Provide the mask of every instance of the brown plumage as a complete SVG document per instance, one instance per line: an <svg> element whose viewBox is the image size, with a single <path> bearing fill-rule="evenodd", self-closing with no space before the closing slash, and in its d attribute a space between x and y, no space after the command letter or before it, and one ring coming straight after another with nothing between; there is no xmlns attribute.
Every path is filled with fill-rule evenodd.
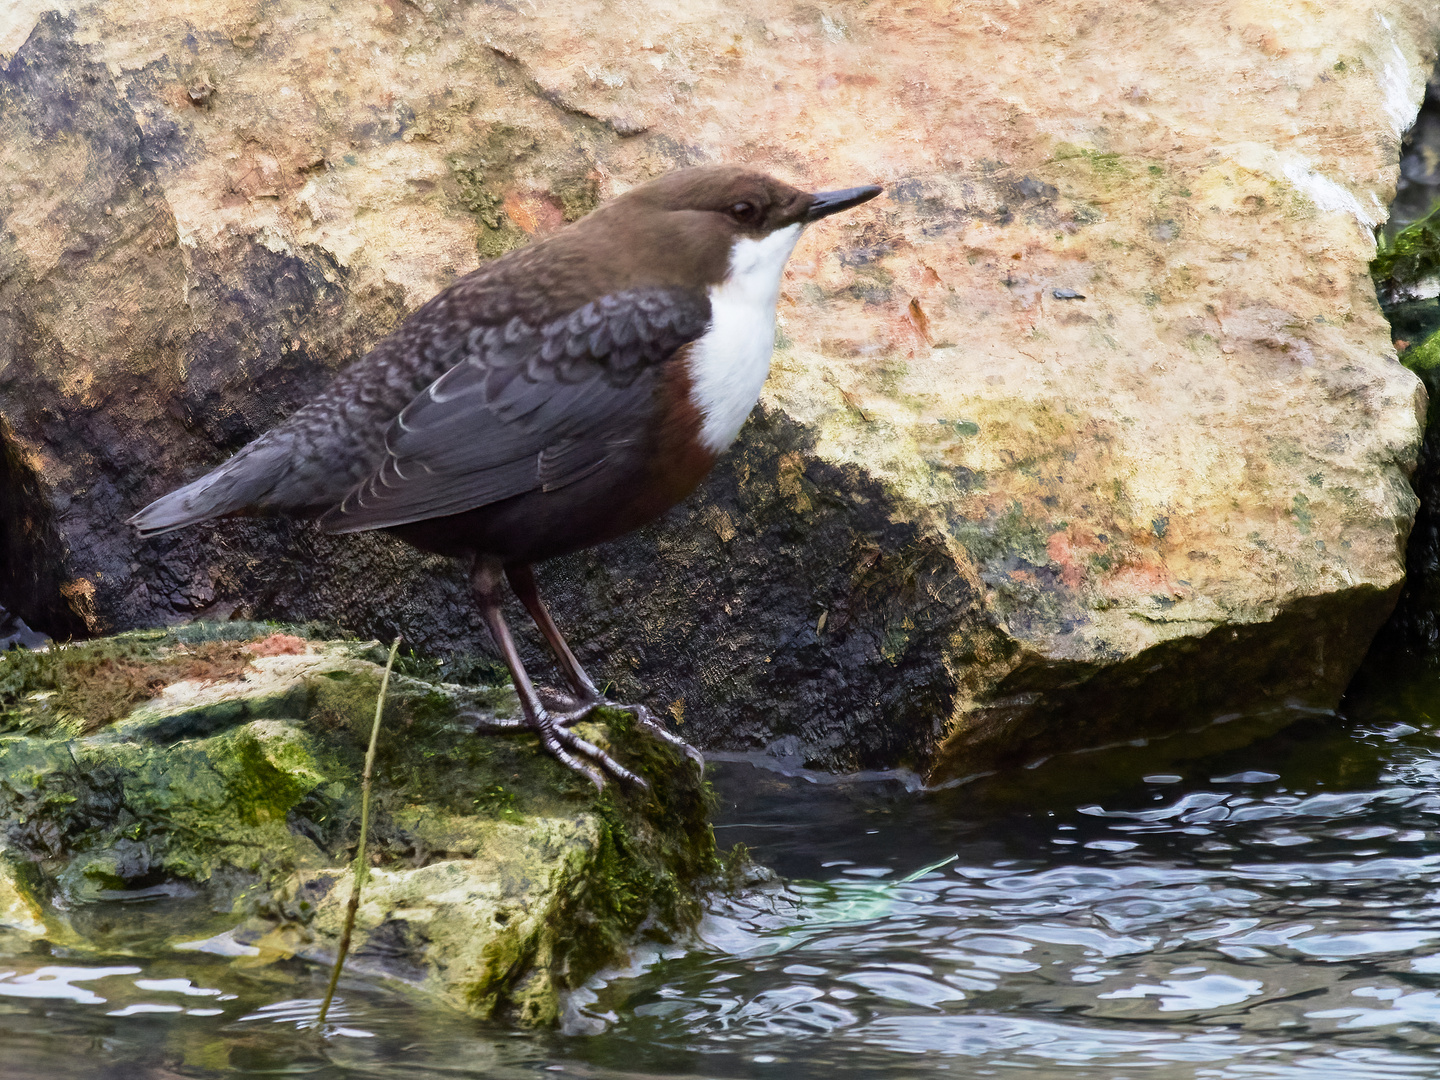
<svg viewBox="0 0 1440 1080"><path fill-rule="evenodd" d="M780 270L803 224L874 197L878 187L812 195L749 168L714 166L678 171L631 190L550 238L487 264L427 302L317 398L213 471L142 509L131 521L146 536L227 514L277 514L313 518L329 533L386 529L424 550L470 559L476 599L513 675L526 726L539 732L546 749L602 786L601 770L638 784L638 778L568 728L604 700L572 655L534 590L529 564L614 538L662 514L695 489L754 402L768 359ZM529 682L499 610L500 576L506 576L549 641L574 696L559 713L546 710ZM654 734L687 749L639 706L625 706Z"/></svg>

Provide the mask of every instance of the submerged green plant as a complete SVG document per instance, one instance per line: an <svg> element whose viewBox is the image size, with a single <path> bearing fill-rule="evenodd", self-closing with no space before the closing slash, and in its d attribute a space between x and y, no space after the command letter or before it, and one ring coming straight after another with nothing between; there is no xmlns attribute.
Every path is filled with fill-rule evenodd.
<svg viewBox="0 0 1440 1080"><path fill-rule="evenodd" d="M362 774L361 820L352 888L346 911L335 963L316 1022L316 1027L323 1027L350 947L362 889L368 876L367 841L371 800L371 784L382 714L391 674L402 637L397 636L392 643L377 698L373 723Z"/></svg>

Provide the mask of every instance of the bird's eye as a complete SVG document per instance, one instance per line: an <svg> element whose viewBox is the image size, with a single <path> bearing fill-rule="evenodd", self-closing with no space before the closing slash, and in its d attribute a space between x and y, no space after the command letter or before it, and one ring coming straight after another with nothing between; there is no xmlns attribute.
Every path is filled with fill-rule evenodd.
<svg viewBox="0 0 1440 1080"><path fill-rule="evenodd" d="M729 209L729 214L741 223L749 223L754 221L758 215L757 207L749 202L742 201L735 204Z"/></svg>

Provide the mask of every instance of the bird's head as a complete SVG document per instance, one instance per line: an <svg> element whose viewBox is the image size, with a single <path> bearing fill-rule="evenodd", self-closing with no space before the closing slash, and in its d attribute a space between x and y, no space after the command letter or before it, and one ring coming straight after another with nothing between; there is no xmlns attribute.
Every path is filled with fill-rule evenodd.
<svg viewBox="0 0 1440 1080"><path fill-rule="evenodd" d="M815 193L804 191L757 170L739 166L714 165L677 170L629 190L580 223L598 234L605 233L636 276L634 283L706 286L722 283L738 272L773 280L776 288L784 263L805 225L872 199L882 191L878 185Z"/></svg>

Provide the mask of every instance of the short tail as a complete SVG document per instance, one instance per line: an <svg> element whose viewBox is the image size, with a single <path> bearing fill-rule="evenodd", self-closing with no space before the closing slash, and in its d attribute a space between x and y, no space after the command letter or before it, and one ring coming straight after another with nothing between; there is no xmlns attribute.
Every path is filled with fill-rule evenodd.
<svg viewBox="0 0 1440 1080"><path fill-rule="evenodd" d="M144 537L155 536L210 519L243 512L263 509L266 499L284 473L286 464L283 448L257 442L243 449L223 465L189 484L151 503L127 521Z"/></svg>

